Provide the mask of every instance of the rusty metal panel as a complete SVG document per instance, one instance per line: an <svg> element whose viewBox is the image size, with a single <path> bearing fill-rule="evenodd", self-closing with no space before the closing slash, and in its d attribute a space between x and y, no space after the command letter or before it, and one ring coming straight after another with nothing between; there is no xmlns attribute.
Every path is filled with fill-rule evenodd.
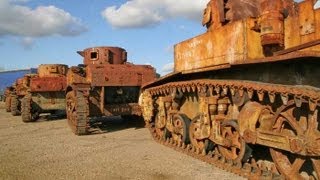
<svg viewBox="0 0 320 180"><path fill-rule="evenodd" d="M110 105L106 105L105 108L104 114L108 116L126 115L141 115L141 110L140 106L136 103L131 103L129 104Z"/></svg>
<svg viewBox="0 0 320 180"><path fill-rule="evenodd" d="M300 29L301 43L305 43L309 41L314 40L315 36L315 19L313 9L313 2L311 1L304 1L299 4L299 19Z"/></svg>
<svg viewBox="0 0 320 180"><path fill-rule="evenodd" d="M297 4L292 1L284 1L282 5L279 0L278 9L286 8L276 15L282 18L269 18L261 12L259 18L249 18L238 21L230 22L220 27L216 27L210 31L208 27L208 32L175 45L175 52L174 56L175 64L174 72L195 72L226 68L228 65L264 62L270 59L279 59L277 52L282 52L291 53L291 51L284 51L290 48L297 49L294 53L301 52L314 56L320 56L320 44L310 43L320 38L319 30L315 30L319 25L320 20L319 9L313 10L313 0L307 0ZM262 1L266 3L260 5L269 7L260 9L269 12L268 8L274 7L269 5L275 1ZM261 28L270 28L267 32ZM269 36L272 41L267 40Z"/></svg>
<svg viewBox="0 0 320 180"><path fill-rule="evenodd" d="M292 10L289 15L284 21L285 39L285 48L289 48L293 47L298 44L300 44L300 35L299 35L296 33L300 31L300 28L298 24L297 26L297 22L299 22L299 16L296 14L299 13L294 10ZM297 34L294 36L289 36L286 34ZM294 9L293 5L291 5L290 8L293 9Z"/></svg>
<svg viewBox="0 0 320 180"><path fill-rule="evenodd" d="M88 48L82 51L78 51L78 55L79 54L84 57L84 61L83 61L85 65L89 65L90 64L94 65L105 64L122 64L126 62L127 60L127 53L125 50L125 49L117 47L110 47L104 46L106 47L98 47Z"/></svg>
<svg viewBox="0 0 320 180"><path fill-rule="evenodd" d="M88 73L87 74L87 80L90 82L92 86L140 86L155 79L154 69L149 66L141 65L124 64L126 65L107 64L109 65L99 65L101 66L89 65L87 68Z"/></svg>
<svg viewBox="0 0 320 180"><path fill-rule="evenodd" d="M21 96L23 96L27 94L27 90L29 89L29 84L30 78L29 76L25 76L21 78L19 78L17 79L15 85L15 89L16 95Z"/></svg>
<svg viewBox="0 0 320 180"><path fill-rule="evenodd" d="M259 42L254 42L259 40L259 34L255 33L249 34L254 36L250 40L254 41L249 43L246 37L246 32L250 33L247 26L247 21L238 21L231 24L228 24L214 31L205 33L201 35L175 45L175 71L183 71L187 70L203 68L212 66L216 66L224 64L230 64L242 62L245 58L246 60L248 51L245 47L249 45L252 50L256 47ZM251 56L255 57L259 57L255 51Z"/></svg>
<svg viewBox="0 0 320 180"><path fill-rule="evenodd" d="M239 63L244 63L249 60L262 58L263 57L262 55L263 53L262 46L260 46L259 42L261 41L259 32L257 32L250 29L252 28L254 23L254 19L250 18L251 19L247 19L246 24L246 45L245 43L247 54L246 52L247 57L241 62L240 60L238 61Z"/></svg>
<svg viewBox="0 0 320 180"><path fill-rule="evenodd" d="M316 33L315 37L316 39L320 39L320 6L319 8L315 10L315 19Z"/></svg>
<svg viewBox="0 0 320 180"><path fill-rule="evenodd" d="M66 87L66 77L34 77L31 79L30 86L31 92L46 92L61 91L65 91Z"/></svg>
<svg viewBox="0 0 320 180"><path fill-rule="evenodd" d="M89 83L86 78L85 75L86 74L84 69L79 67L71 67L68 72L67 75L67 83L68 85L79 84L87 84ZM90 79L91 79L91 75L90 77L87 78ZM89 73L88 77L90 75Z"/></svg>
<svg viewBox="0 0 320 180"><path fill-rule="evenodd" d="M63 64L40 64L38 68L38 76L41 77L57 77L64 76L66 75L68 70L68 66Z"/></svg>
<svg viewBox="0 0 320 180"><path fill-rule="evenodd" d="M38 105L42 110L64 110L66 105L65 98L65 92L63 91L59 91L61 92L42 92L32 93L32 101Z"/></svg>

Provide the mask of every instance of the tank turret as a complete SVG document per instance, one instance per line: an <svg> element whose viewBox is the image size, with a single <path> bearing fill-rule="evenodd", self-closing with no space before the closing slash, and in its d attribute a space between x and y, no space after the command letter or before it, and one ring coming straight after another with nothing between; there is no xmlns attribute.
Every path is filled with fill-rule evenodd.
<svg viewBox="0 0 320 180"><path fill-rule="evenodd" d="M38 68L38 76L41 77L56 77L65 76L67 74L68 66L63 64L40 64Z"/></svg>
<svg viewBox="0 0 320 180"><path fill-rule="evenodd" d="M91 47L93 48L88 48L82 51L78 51L77 53L81 55L84 59L83 62L85 65L94 64L98 65L99 64L124 64L127 60L127 53L125 49L117 47Z"/></svg>

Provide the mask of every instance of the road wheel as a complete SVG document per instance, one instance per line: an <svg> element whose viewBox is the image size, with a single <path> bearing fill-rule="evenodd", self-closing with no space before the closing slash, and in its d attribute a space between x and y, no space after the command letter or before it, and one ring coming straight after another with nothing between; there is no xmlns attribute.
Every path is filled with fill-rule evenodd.
<svg viewBox="0 0 320 180"><path fill-rule="evenodd" d="M204 149L207 153L210 150L212 150L214 146L214 143L208 139L197 139L198 135L196 135L201 133L201 117L202 116L198 115L191 121L189 129L189 137L191 144L202 152Z"/></svg>
<svg viewBox="0 0 320 180"><path fill-rule="evenodd" d="M229 145L222 146L224 145L218 145L219 152L227 159L236 161L240 162L244 162L247 161L250 156L252 151L250 147L248 146L240 135L238 125L235 121L230 120L225 122L221 124L221 133L222 137L226 139L227 142L231 142L230 143Z"/></svg>
<svg viewBox="0 0 320 180"><path fill-rule="evenodd" d="M178 143L183 143L188 144L189 142L189 130L190 120L186 115L182 114L176 114L175 116L174 114L172 121L173 125L173 129L172 136L173 140Z"/></svg>
<svg viewBox="0 0 320 180"><path fill-rule="evenodd" d="M284 105L278 109L275 118L276 120L273 127L274 132L280 133L283 135L290 137L306 137L305 146L312 144L314 144L310 146L317 146L320 142L319 137L318 139L320 133L318 127L318 108L314 112L308 111L309 107L307 103L302 104L301 107L297 107L293 101L289 101L287 105ZM304 156L296 154L291 152L278 149L274 148L270 148L270 152L273 160L276 166L280 173L286 177L286 179L320 179L320 161L319 156Z"/></svg>

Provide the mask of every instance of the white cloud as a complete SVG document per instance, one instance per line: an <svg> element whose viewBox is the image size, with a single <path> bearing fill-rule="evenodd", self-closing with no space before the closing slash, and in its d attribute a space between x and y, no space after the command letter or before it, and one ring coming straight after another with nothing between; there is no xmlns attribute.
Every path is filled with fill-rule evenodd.
<svg viewBox="0 0 320 180"><path fill-rule="evenodd" d="M174 68L174 64L172 61L171 63L165 64L162 68L162 72L164 73L168 73L173 72Z"/></svg>
<svg viewBox="0 0 320 180"><path fill-rule="evenodd" d="M315 3L314 7L315 9L320 8L320 0L319 0Z"/></svg>
<svg viewBox="0 0 320 180"><path fill-rule="evenodd" d="M74 17L69 13L65 11L54 6L39 6L33 9L23 5L14 4L19 2L21 3L29 0L0 0L0 36L8 35L28 37L38 37L54 35L69 36L75 36L80 34L86 31L87 29L80 21L80 20Z"/></svg>
<svg viewBox="0 0 320 180"><path fill-rule="evenodd" d="M203 10L209 0L146 0L132 0L123 4L119 7L114 6L108 7L101 13L102 17L115 28L136 28L155 25L167 19L179 17L199 21Z"/></svg>

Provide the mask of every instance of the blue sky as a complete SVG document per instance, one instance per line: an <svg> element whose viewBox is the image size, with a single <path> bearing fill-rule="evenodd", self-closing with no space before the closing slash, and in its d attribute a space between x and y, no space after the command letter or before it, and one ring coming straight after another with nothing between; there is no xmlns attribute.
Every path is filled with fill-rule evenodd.
<svg viewBox="0 0 320 180"><path fill-rule="evenodd" d="M206 4L210 0L133 0L129 1L121 0L0 0L0 51L1 55L0 64L0 69L17 69L35 67L42 63L61 63L69 65L76 65L82 63L82 58L75 52L93 46L119 46L127 49L129 61L138 64L152 64L160 74L167 74L166 70L173 61L173 45L183 40L193 37L206 31L201 25L202 11Z"/></svg>
<svg viewBox="0 0 320 180"><path fill-rule="evenodd" d="M76 65L82 63L82 58L75 52L88 47L108 45L106 46L119 46L125 48L128 53L128 60L137 64L151 64L156 67L158 72L163 74L162 69L166 64L173 62L173 45L178 42L206 31L201 25L201 16L202 10L208 0L201 0L195 3L195 0L177 0L174 2L170 0L134 0L129 2L122 0L19 0L0 0L0 51L1 55L0 64L0 68L11 69L16 69L34 67L42 63L64 63L70 65ZM176 14L174 8L179 8L184 9ZM183 7L181 4L190 4ZM155 17L150 15L155 13ZM171 10L168 6L172 6Z"/></svg>

